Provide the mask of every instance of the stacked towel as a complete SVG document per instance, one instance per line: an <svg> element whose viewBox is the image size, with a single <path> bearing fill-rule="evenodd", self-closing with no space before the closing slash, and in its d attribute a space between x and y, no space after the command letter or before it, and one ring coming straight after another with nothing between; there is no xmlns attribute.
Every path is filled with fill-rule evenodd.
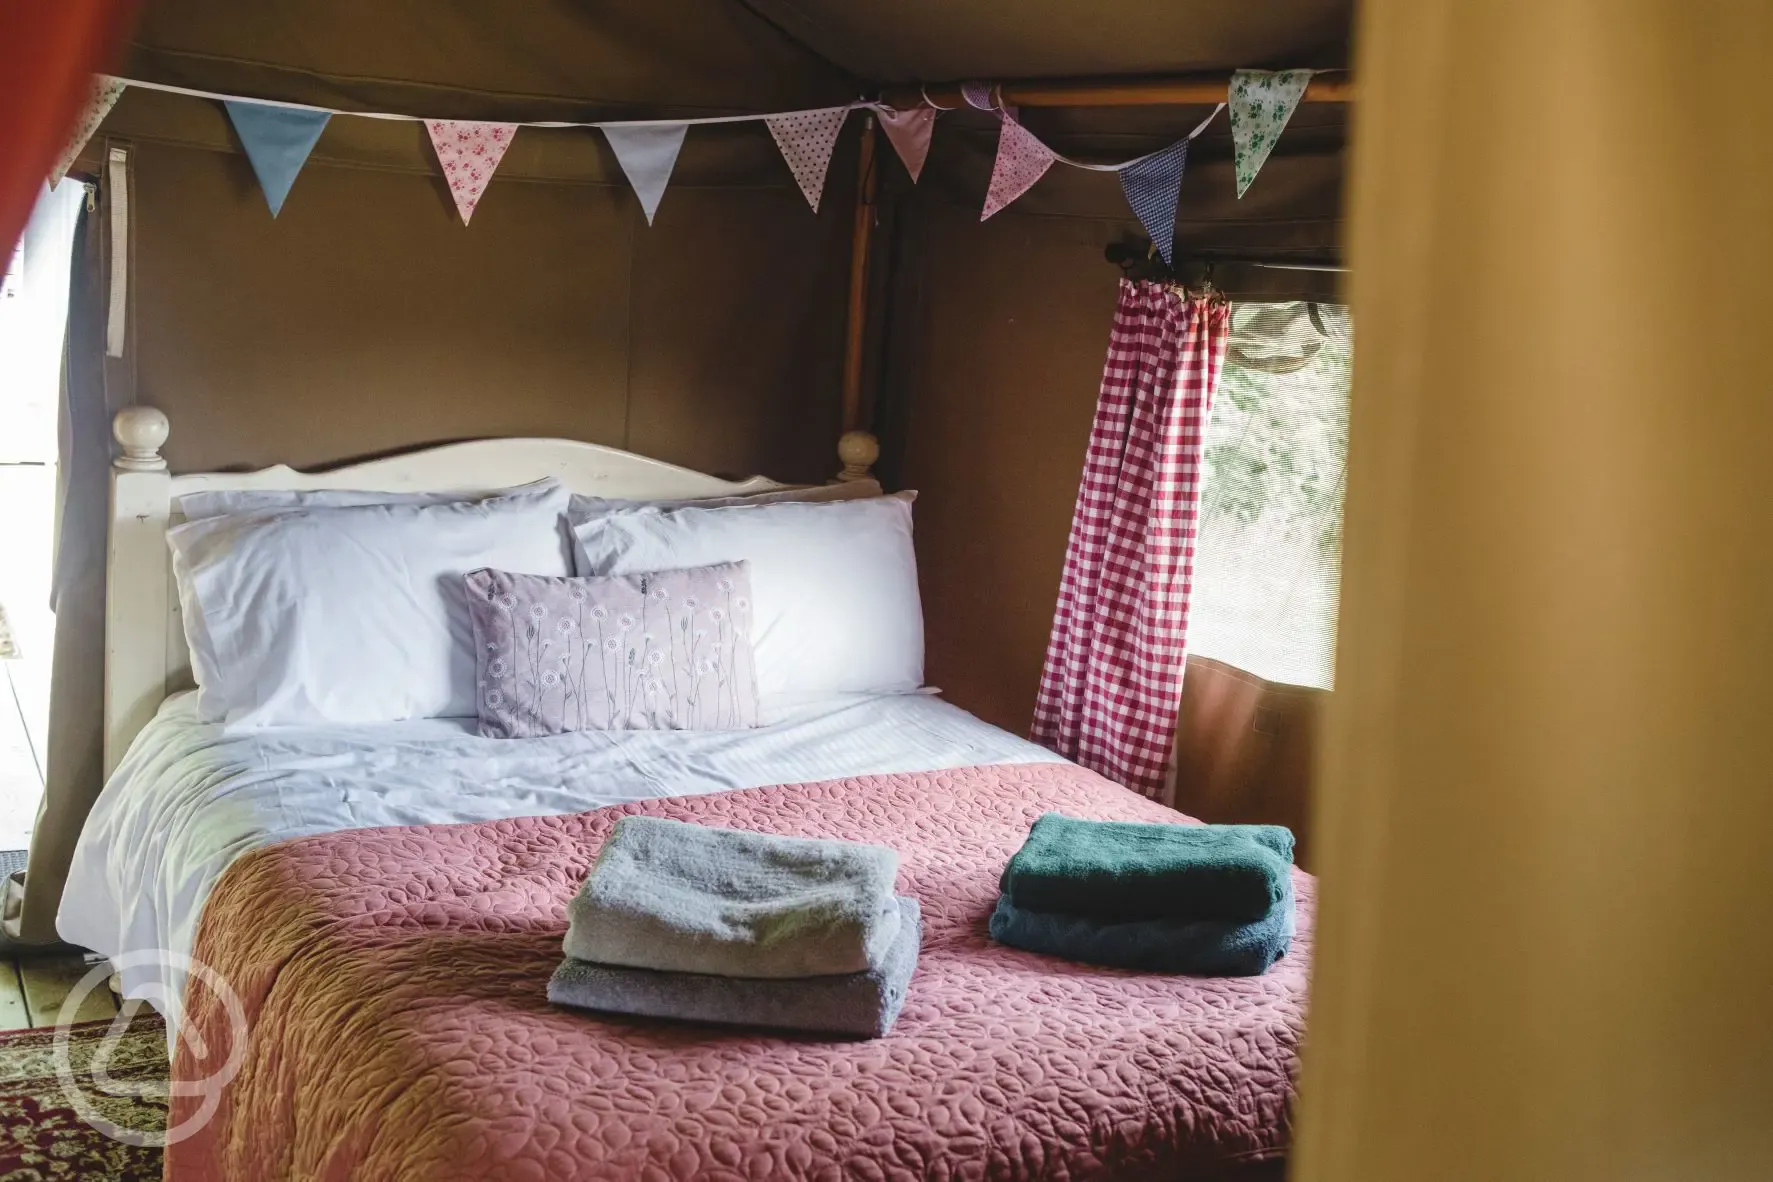
<svg viewBox="0 0 1773 1182"><path fill-rule="evenodd" d="M884 1035L899 1015L917 959L921 932L920 913L916 900L900 897L896 938L878 967L854 973L787 978L750 978L612 966L568 957L554 973L548 985L548 999L558 1004L621 1013L734 1025L877 1037Z"/></svg>
<svg viewBox="0 0 1773 1182"><path fill-rule="evenodd" d="M590 875L568 907L567 959L549 983L548 996L557 1003L647 1016L877 1036L886 1033L900 1009L916 960L922 930L917 903L892 894L899 860L891 849L857 843L793 838L696 825L653 817L627 817L615 824Z"/></svg>
<svg viewBox="0 0 1773 1182"><path fill-rule="evenodd" d="M733 977L803 977L868 971L882 962L896 938L902 917L893 893L899 857L889 848L849 842L794 838L698 825L637 815L616 823L581 891L568 906L567 955L605 964Z"/></svg>
<svg viewBox="0 0 1773 1182"><path fill-rule="evenodd" d="M990 934L1001 943L1090 963L1192 975L1260 975L1288 950L1294 932L1295 914L1291 875L1293 836L1284 826L1178 825L1086 821L1048 813L1036 822L1024 847L1011 859L1000 879L1001 898L990 921Z"/></svg>

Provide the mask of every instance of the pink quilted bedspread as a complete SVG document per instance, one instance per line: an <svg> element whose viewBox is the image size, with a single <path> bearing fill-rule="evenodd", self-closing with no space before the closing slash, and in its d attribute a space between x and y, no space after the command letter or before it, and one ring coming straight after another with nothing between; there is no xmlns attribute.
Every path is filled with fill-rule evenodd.
<svg viewBox="0 0 1773 1182"><path fill-rule="evenodd" d="M1291 953L1262 978L1194 979L1088 967L995 945L986 934L1000 870L1044 810L1104 819L1175 820L1178 815L1071 765L1018 765L875 777L642 802L583 814L463 825L361 830L292 841L243 856L222 878L203 915L196 955L228 979L243 1001L250 1031L243 1066L202 1131L168 1148L168 1179L309 1179L1214 1178L1284 1155L1312 941L1313 880L1295 872L1301 922ZM615 819L632 812L795 835L849 838L892 845L903 857L899 889L920 899L926 926L920 962L897 1026L880 1041L844 1041L593 1015L550 1007L543 988L561 953L565 906ZM201 1078L193 1034L219 1057L229 1024L210 993L194 987L174 1067L175 1082ZM194 1096L174 1099L174 1122L199 1105Z"/></svg>

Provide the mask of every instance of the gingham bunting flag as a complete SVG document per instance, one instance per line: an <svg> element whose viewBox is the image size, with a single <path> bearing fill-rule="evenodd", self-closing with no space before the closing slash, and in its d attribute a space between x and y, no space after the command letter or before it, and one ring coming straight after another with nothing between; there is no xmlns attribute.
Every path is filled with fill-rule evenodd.
<svg viewBox="0 0 1773 1182"><path fill-rule="evenodd" d="M513 139L518 125L509 123L444 120L426 120L425 124L464 225L468 224L494 172Z"/></svg>
<svg viewBox="0 0 1773 1182"><path fill-rule="evenodd" d="M1180 186L1185 172L1189 140L1183 139L1167 148L1125 166L1118 174L1128 203L1150 235L1166 264L1171 263Z"/></svg>
<svg viewBox="0 0 1773 1182"><path fill-rule="evenodd" d="M1308 69L1279 72L1240 70L1234 74L1230 84L1228 98L1234 149L1237 196L1243 196L1274 149L1283 130L1302 98L1313 74Z"/></svg>
<svg viewBox="0 0 1773 1182"><path fill-rule="evenodd" d="M812 209L817 212L834 147L849 111L847 106L765 117L766 124Z"/></svg>
<svg viewBox="0 0 1773 1182"><path fill-rule="evenodd" d="M273 217L277 216L297 176L331 117L330 112L252 103L239 100L225 100L224 105L259 180Z"/></svg>
<svg viewBox="0 0 1773 1182"><path fill-rule="evenodd" d="M936 108L925 106L906 110L883 109L879 114L882 129L908 171L914 183L919 179L929 151L934 122L937 113Z"/></svg>
<svg viewBox="0 0 1773 1182"><path fill-rule="evenodd" d="M94 75L87 101L81 112L62 154L55 163L48 179L52 190L58 185L127 86L124 81L104 75Z"/></svg>
<svg viewBox="0 0 1773 1182"><path fill-rule="evenodd" d="M1009 115L1002 117L997 155L980 221L986 220L1023 194L1043 176L1057 158L1055 154Z"/></svg>
<svg viewBox="0 0 1773 1182"><path fill-rule="evenodd" d="M624 172L635 191L650 227L680 151L687 129L687 123L629 125L607 125L602 129Z"/></svg>

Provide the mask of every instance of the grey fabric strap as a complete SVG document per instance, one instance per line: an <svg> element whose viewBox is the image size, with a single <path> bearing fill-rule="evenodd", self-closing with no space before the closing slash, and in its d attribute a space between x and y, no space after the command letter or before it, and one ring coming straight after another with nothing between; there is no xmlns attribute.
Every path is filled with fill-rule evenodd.
<svg viewBox="0 0 1773 1182"><path fill-rule="evenodd" d="M123 147L111 146L108 151L108 176L111 240L109 297L106 333L106 352L109 357L123 357L125 342L129 250L128 233L129 211L128 178L128 153Z"/></svg>

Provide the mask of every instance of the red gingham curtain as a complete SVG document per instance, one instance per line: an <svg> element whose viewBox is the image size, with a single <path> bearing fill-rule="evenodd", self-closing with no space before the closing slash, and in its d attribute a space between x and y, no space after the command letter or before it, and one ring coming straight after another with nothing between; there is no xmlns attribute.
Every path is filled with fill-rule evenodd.
<svg viewBox="0 0 1773 1182"><path fill-rule="evenodd" d="M1031 735L1036 742L1144 795L1157 798L1164 792L1182 686L1190 582L1200 501L1200 466L1211 401L1226 353L1230 313L1226 304L1186 296L1168 285L1123 280L1075 512Z"/></svg>

